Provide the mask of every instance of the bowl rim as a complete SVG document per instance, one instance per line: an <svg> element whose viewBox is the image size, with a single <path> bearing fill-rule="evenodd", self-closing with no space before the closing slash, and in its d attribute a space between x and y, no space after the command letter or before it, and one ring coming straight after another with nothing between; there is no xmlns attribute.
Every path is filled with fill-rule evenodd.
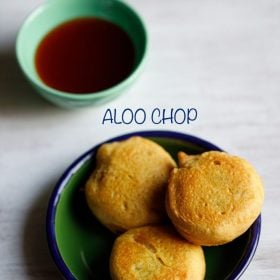
<svg viewBox="0 0 280 280"><path fill-rule="evenodd" d="M22 56L20 48L20 44L22 40L23 34L24 29L43 11L47 8L52 5L56 5L56 1L48 1L40 5L32 11L26 17L20 27L17 33L15 48L16 56L19 65L22 71L27 78L29 80L36 86L49 94L54 96L61 97L73 100L85 100L98 99L103 97L112 96L130 85L136 78L140 74L147 59L147 55L149 42L149 38L147 28L142 16L130 5L126 1L116 0L110 0L124 7L133 15L138 22L142 30L143 34L143 52L138 62L135 66L135 68L131 71L127 77L118 83L112 86L102 90L94 92L84 93L74 93L62 91L51 87L47 85L42 81L38 78L33 77L26 68L22 60ZM84 3L81 1L81 6Z"/></svg>
<svg viewBox="0 0 280 280"><path fill-rule="evenodd" d="M71 177L85 162L91 158L102 144L117 141L121 141L133 136L152 137L157 137L168 138L176 140L185 141L210 150L223 151L221 148L201 138L192 135L179 132L164 130L146 130L144 131L139 131L123 134L119 136L108 139L94 146L85 152L70 164L64 172L56 184L53 190L49 200L46 217L46 233L48 246L53 259L60 272L66 279L75 280L76 278L67 266L62 257L56 240L55 225L55 217L58 203L62 192L68 181ZM247 268L252 260L256 251L259 241L261 229L261 213L251 226L251 237L245 248L246 249L241 259L232 272L227 278L227 280L238 280Z"/></svg>

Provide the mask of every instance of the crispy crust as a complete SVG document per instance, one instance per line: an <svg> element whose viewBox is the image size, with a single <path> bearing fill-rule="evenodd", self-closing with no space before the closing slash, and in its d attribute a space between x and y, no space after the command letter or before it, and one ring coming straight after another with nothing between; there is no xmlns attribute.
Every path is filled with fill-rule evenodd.
<svg viewBox="0 0 280 280"><path fill-rule="evenodd" d="M127 279L132 280L176 280L200 280L204 279L205 273L205 263L203 251L201 247L189 243L178 235L171 227L155 226L148 226L127 231L116 240L111 254L110 263L110 268L112 279L115 280Z"/></svg>
<svg viewBox="0 0 280 280"><path fill-rule="evenodd" d="M263 188L261 180L254 168L246 160L221 152L212 151L194 156L190 156L180 152L178 156L179 162L179 168L175 168L172 172L170 178L166 198L166 206L167 212L174 225L181 235L191 242L198 245L211 246L223 244L231 241L239 236L247 230L253 223L260 213L263 202L264 196Z"/></svg>
<svg viewBox="0 0 280 280"><path fill-rule="evenodd" d="M152 224L160 223L165 219L166 215L164 204L164 199L170 171L177 165L169 154L160 146L151 140L139 137L133 137L124 141L111 143L102 145L99 149L96 156L97 165L93 173L86 184L86 196L88 205L97 218L108 228L114 232L122 232L131 228Z"/></svg>

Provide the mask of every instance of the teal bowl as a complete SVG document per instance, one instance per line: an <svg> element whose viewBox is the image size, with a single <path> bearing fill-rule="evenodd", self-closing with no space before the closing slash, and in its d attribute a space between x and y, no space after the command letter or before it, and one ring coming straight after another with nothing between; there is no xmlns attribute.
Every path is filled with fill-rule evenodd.
<svg viewBox="0 0 280 280"><path fill-rule="evenodd" d="M69 108L73 108L99 104L108 101L117 97L128 89L138 76L142 69L146 59L147 47L147 34L145 26L141 18L132 8L122 1L116 0L49 0L31 13L22 26L17 36L16 49L16 53L19 64L24 74L40 95L46 99L59 106ZM127 78L126 78L119 83L107 89L93 93L77 94L70 93L57 90L46 85L39 77L35 67L35 55L38 45L47 33L62 23L81 17L93 17L103 19L111 22L122 28L128 35L132 41L135 53L135 59L133 69Z"/></svg>
<svg viewBox="0 0 280 280"><path fill-rule="evenodd" d="M58 182L50 198L47 215L46 224L48 243L50 251L57 266L65 279L76 279L81 280L94 279L99 280L110 279L109 266L109 259L113 243L116 237L107 229L96 220L87 206L84 191L84 186L95 165L95 155L100 145L97 145L82 155L67 169ZM206 263L206 273L205 280L237 280L245 271L252 259L256 250L259 239L261 227L261 217L260 215L250 228L242 235L233 241L224 245L212 247L204 247ZM141 131L141 132L126 134L109 140L103 143L115 141L120 141L136 135L148 138L154 141L163 147L176 159L178 151L184 151L189 154L198 154L210 150L221 150L220 148L204 140L185 134L167 131Z"/></svg>

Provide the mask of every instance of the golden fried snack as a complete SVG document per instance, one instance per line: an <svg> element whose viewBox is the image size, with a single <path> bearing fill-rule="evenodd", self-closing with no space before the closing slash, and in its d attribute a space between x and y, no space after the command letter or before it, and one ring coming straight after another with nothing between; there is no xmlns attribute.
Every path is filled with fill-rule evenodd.
<svg viewBox="0 0 280 280"><path fill-rule="evenodd" d="M169 154L160 146L151 140L139 137L133 137L123 141L105 144L100 147L96 156L97 165L93 173L86 184L86 196L87 202L94 215L109 229L114 232L122 232L131 228L152 224L160 223L165 219L166 215L164 203L164 199L170 171L177 165Z"/></svg>
<svg viewBox="0 0 280 280"><path fill-rule="evenodd" d="M203 250L200 246L194 245L189 243L185 240L171 227L157 226L147 226L141 228L133 229L128 231L116 239L112 251L110 261L110 266L111 276L113 280L183 280L200 280L204 279L205 273L205 262Z"/></svg>
<svg viewBox="0 0 280 280"><path fill-rule="evenodd" d="M175 227L181 235L191 242L198 245L211 246L223 244L231 241L245 232L252 224L256 219L260 213L264 197L264 193L261 179L255 170L247 161L236 156L233 156L223 152L211 151L200 155L190 156L182 152L178 154L179 162L179 168L175 168L172 172L169 182L166 198L166 206L167 212Z"/></svg>

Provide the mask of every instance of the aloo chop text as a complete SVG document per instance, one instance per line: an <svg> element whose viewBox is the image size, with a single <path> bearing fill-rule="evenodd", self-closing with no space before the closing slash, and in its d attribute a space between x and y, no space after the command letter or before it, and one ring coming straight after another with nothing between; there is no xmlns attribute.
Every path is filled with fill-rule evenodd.
<svg viewBox="0 0 280 280"><path fill-rule="evenodd" d="M149 111L142 108L133 109L127 108L123 109L109 108L105 110L102 121L102 125L125 125L136 124L141 125L147 123L151 123L157 125L171 124L182 125L188 125L192 123L197 120L198 116L198 110L195 108L171 108L167 109L163 108L155 108Z"/></svg>

